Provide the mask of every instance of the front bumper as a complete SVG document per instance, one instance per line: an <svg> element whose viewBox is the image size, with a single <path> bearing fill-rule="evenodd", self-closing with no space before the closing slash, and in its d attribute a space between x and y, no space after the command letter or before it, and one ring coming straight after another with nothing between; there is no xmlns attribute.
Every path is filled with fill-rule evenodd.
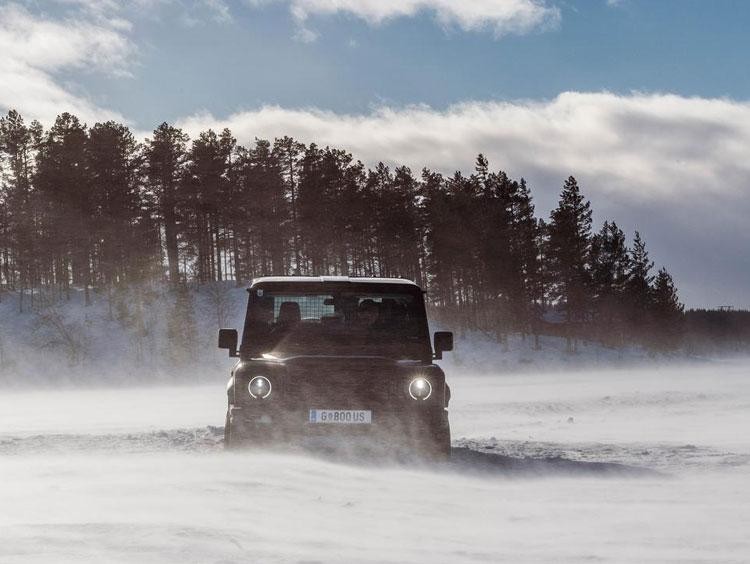
<svg viewBox="0 0 750 564"><path fill-rule="evenodd" d="M446 409L420 409L396 411L386 409L371 408L372 422L368 424L314 423L309 422L309 410L261 410L240 406L229 406L228 418L232 443L267 445L271 444L304 445L322 443L333 445L358 443L391 447L417 448L421 445L434 443L441 440L449 441L448 414Z"/></svg>

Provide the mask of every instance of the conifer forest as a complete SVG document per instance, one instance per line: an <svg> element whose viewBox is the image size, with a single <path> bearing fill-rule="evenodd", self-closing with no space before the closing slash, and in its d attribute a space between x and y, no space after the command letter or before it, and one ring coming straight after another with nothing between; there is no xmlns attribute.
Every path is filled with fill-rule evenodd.
<svg viewBox="0 0 750 564"><path fill-rule="evenodd" d="M411 278L425 289L432 315L443 323L480 330L502 339L508 333L563 335L574 348L578 339L597 340L612 346L634 343L668 351L679 345L686 321L673 279L665 268L656 270L640 233L627 234L611 217L595 228L591 205L574 176L561 180L559 203L547 217L536 213L531 186L522 178L512 179L479 154L468 171L447 176L426 168L416 171L404 166L368 168L343 148L304 144L289 137L239 144L230 131L204 131L193 139L177 127L162 122L148 139L140 140L124 124L109 122L88 126L72 114L62 113L48 129L36 121L28 123L14 110L0 119L0 288L18 295L19 309L32 308L41 289L63 301L73 287L84 290L87 303L92 292L111 293L122 287L155 282L178 288L224 281L242 284L261 275L337 275Z"/></svg>

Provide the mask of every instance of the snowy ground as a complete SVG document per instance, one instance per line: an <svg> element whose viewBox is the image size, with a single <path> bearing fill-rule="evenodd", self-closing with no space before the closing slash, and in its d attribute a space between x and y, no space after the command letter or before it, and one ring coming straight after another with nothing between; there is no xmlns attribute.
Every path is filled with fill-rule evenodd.
<svg viewBox="0 0 750 564"><path fill-rule="evenodd" d="M406 467L376 460L363 463L289 453L226 453L221 448L224 396L223 384L139 389L7 391L0 393L0 562L499 562L750 562L750 364L715 364L708 368L488 376L451 373L454 455L452 463L433 467Z"/></svg>

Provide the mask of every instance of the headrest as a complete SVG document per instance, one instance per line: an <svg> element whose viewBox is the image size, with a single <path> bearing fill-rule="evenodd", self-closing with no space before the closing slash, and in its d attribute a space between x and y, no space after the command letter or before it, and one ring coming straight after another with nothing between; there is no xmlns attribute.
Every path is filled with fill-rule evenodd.
<svg viewBox="0 0 750 564"><path fill-rule="evenodd" d="M370 310L379 310L378 303L371 299L364 299L359 303L358 307L359 311Z"/></svg>
<svg viewBox="0 0 750 564"><path fill-rule="evenodd" d="M287 301L281 303L277 320L277 323L286 324L299 322L301 318L300 306L298 302Z"/></svg>

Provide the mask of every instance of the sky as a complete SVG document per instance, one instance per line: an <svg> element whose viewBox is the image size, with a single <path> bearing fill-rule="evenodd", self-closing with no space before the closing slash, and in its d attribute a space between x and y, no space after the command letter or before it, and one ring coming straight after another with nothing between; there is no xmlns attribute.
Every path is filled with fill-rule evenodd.
<svg viewBox="0 0 750 564"><path fill-rule="evenodd" d="M457 169L470 174L477 153L487 154L491 167L528 180L540 215L547 216L555 204L565 178L574 174L593 207L595 227L612 218L631 236L639 229L655 262L671 271L687 307L750 306L750 64L750 2L737 0L153 0L0 0L0 112L13 108L50 126L58 113L70 110L89 124L108 119L123 121L144 138L163 120L177 124L193 135L204 129L230 127L241 144L282 135L343 147L367 164L406 164L417 172L424 166L450 174Z"/></svg>

